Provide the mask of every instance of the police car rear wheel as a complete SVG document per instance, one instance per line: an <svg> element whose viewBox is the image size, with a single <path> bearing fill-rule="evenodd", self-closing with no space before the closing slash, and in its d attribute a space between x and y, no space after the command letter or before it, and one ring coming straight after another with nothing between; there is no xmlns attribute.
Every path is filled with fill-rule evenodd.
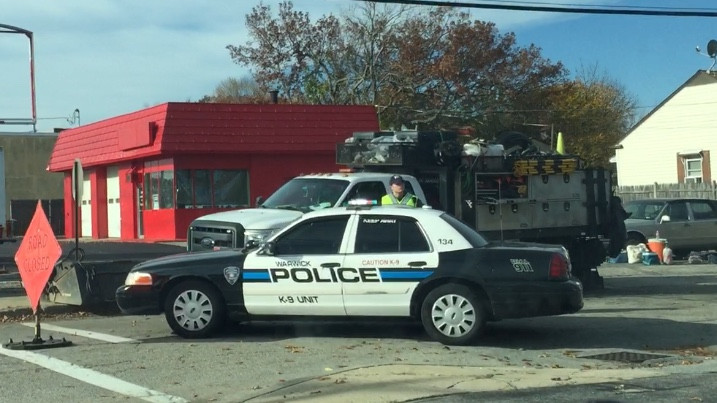
<svg viewBox="0 0 717 403"><path fill-rule="evenodd" d="M176 285L169 293L165 303L165 316L168 323L175 333L186 338L200 338L209 337L219 329L225 320L224 305L217 291L208 284L198 281L186 281Z"/></svg>
<svg viewBox="0 0 717 403"><path fill-rule="evenodd" d="M421 312L421 319L424 327L429 336L443 344L456 345L462 345L471 344L480 334L485 324L483 309L480 301L476 294L467 287L459 284L447 284L438 287L430 292L423 301Z"/></svg>

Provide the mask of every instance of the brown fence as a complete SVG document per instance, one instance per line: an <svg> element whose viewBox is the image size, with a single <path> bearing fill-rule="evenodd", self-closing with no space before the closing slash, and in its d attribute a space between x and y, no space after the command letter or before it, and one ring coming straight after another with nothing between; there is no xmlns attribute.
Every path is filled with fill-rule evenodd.
<svg viewBox="0 0 717 403"><path fill-rule="evenodd" d="M621 197L623 202L641 199L666 198L689 198L712 199L717 199L717 182L713 181L712 183L698 183L660 184L656 183L651 185L631 186L618 186L615 190L615 194Z"/></svg>

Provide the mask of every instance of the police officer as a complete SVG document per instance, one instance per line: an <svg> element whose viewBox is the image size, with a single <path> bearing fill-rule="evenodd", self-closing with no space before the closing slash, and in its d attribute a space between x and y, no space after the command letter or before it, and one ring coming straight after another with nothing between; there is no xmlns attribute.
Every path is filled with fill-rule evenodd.
<svg viewBox="0 0 717 403"><path fill-rule="evenodd" d="M389 181L391 192L381 198L381 205L404 205L414 207L420 207L420 200L415 195L405 191L405 184L403 178L399 175L393 175Z"/></svg>

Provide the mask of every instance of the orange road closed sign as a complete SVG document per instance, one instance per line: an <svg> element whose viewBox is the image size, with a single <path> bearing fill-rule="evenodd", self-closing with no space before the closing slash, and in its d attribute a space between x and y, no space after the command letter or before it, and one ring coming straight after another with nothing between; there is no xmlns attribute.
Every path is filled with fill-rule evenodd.
<svg viewBox="0 0 717 403"><path fill-rule="evenodd" d="M55 264L62 254L62 249L55 237L50 225L39 201L35 213L16 254L15 259L22 282L34 313L36 313L42 293L53 271Z"/></svg>

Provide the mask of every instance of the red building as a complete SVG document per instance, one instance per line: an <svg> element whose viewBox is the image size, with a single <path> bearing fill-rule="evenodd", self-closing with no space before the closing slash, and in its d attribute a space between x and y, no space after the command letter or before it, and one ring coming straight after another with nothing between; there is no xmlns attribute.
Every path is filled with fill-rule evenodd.
<svg viewBox="0 0 717 403"><path fill-rule="evenodd" d="M375 110L372 106L268 105L178 103L168 103L61 132L49 160L48 171L64 173L65 236L74 237L74 212L71 174L74 160L79 158L84 171L80 219L80 236L102 238L169 240L186 239L186 228L193 219L206 214L231 209L249 207L257 196L267 196L287 180L302 173L336 170L335 146L356 131L377 131L379 127Z"/></svg>

